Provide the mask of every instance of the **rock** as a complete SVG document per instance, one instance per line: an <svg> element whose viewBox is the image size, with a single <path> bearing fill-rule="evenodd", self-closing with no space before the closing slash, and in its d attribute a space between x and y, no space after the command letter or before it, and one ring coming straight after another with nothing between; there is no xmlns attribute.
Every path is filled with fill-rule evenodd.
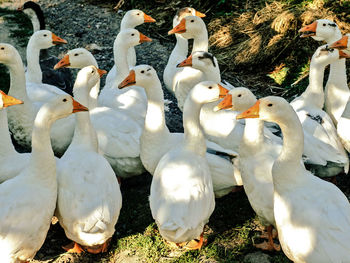
<svg viewBox="0 0 350 263"><path fill-rule="evenodd" d="M254 253L250 253L245 256L243 262L246 263L270 263L271 261L271 257L268 255L261 252L256 252Z"/></svg>

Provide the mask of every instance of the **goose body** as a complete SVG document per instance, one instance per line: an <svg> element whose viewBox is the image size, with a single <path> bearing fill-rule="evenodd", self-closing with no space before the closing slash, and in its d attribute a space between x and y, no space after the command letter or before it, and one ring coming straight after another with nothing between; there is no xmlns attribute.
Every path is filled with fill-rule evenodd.
<svg viewBox="0 0 350 263"><path fill-rule="evenodd" d="M145 65L139 65L132 70L129 75L120 85L120 87L128 86L128 83L135 83L145 89L148 99L147 113L140 143L141 149L140 156L143 164L147 171L154 175L157 166L161 158L171 149L180 144L184 141L184 133L170 133L165 123L164 106L164 102L163 93L160 81L155 70L151 66ZM216 196L220 197L230 192L233 187L242 184L239 172L233 164L229 161L220 157L210 153L206 153L206 157L209 164ZM228 155L237 155L232 150Z"/></svg>
<svg viewBox="0 0 350 263"><path fill-rule="evenodd" d="M150 204L152 215L156 222L162 237L169 241L179 243L189 241L199 237L203 231L204 226L208 221L210 216L214 209L215 205L212 182L207 161L205 156L206 152L206 146L204 136L201 130L199 122L199 115L201 105L219 98L220 91L218 86L215 87L212 82L203 82L194 87L190 93L185 105L184 112L184 120L185 138L182 143L172 149L162 157L158 164L154 174L151 186L150 200ZM207 88L213 85L211 91Z"/></svg>
<svg viewBox="0 0 350 263"><path fill-rule="evenodd" d="M31 149L31 135L36 114L43 103L38 101L34 102L29 99L26 90L25 74L21 58L17 50L12 46L8 44L0 43L0 63L4 64L9 68L10 74L10 86L9 95L13 96L22 100L25 104L9 108L8 113L8 123L12 134L17 143L27 150ZM75 122L73 116L69 116L69 117L55 121L51 130L51 144L56 155L62 155L71 141L73 135Z"/></svg>
<svg viewBox="0 0 350 263"><path fill-rule="evenodd" d="M142 24L145 23L156 22L153 18L142 11L137 9L133 9L126 12L121 21L120 27L120 31L122 31L128 29L133 29L137 26ZM115 63L112 68L108 73L106 79L106 86L111 86L115 82L118 77L117 68L117 62L115 62ZM128 69L135 66L136 64L136 54L134 46L131 46L127 51L127 61ZM115 50L113 50L115 61L116 61L116 54Z"/></svg>
<svg viewBox="0 0 350 263"><path fill-rule="evenodd" d="M118 219L122 203L122 198L118 183L115 177L113 170L110 165L104 157L98 153L98 145L96 133L90 121L89 112L76 114L77 124L72 142L66 152L57 163L58 196L57 203L56 214L62 227L65 231L67 237L82 246L87 247L88 251L97 247L101 247L99 252L105 252L108 241L112 236L115 230L114 227ZM75 97L84 103L88 103L88 95L90 90L96 83L100 77L97 68L93 66L83 68L79 73L73 89Z"/></svg>
<svg viewBox="0 0 350 263"><path fill-rule="evenodd" d="M99 151L108 161L117 175L121 177L127 177L141 174L145 171L140 159L140 138L142 131L142 127L124 112L120 110L111 108L106 106L99 106L97 101L100 88L100 81L98 81L89 93L89 110L91 122L96 132L99 144ZM68 51L64 58L54 67L59 67L82 68L91 65L98 67L97 62L92 54L84 48L79 48Z"/></svg>
<svg viewBox="0 0 350 263"><path fill-rule="evenodd" d="M311 60L309 79L309 85L305 91L291 102L291 105L296 112L302 125L304 133L304 154L307 158L306 163L311 165L311 169L315 169L318 176L325 177L333 176L344 171L347 173L349 164L348 157L337 135L335 126L327 113L322 110L324 99L323 86L322 86L325 67L331 62L339 59L339 54L337 50L327 50L324 46L320 46L316 51Z"/></svg>
<svg viewBox="0 0 350 263"><path fill-rule="evenodd" d="M23 262L32 259L43 244L47 234L56 205L57 194L56 165L53 152L50 143L50 128L53 122L59 118L63 118L76 111L87 109L75 101L68 95L57 96L56 99L43 105L36 116L33 130L32 147L32 151L28 165L15 177L6 181L0 185L0 202L1 206L0 211L0 258L1 262L12 263Z"/></svg>
<svg viewBox="0 0 350 263"><path fill-rule="evenodd" d="M349 246L350 242L350 204L344 194L334 185L318 178L305 169L301 161L303 150L303 129L298 117L292 107L283 98L270 96L259 100L249 111L242 113L242 117L249 118L254 118L258 117L263 120L276 122L281 127L284 139L282 149L272 168L272 173L274 188L274 214L280 242L282 248L287 257L294 262L298 263L305 262L350 262Z"/></svg>

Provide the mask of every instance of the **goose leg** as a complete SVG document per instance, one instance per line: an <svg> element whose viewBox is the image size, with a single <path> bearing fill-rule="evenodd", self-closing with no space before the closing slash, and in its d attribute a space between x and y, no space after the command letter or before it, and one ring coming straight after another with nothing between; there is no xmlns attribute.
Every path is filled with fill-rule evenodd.
<svg viewBox="0 0 350 263"><path fill-rule="evenodd" d="M275 232L275 236L273 232L273 228L271 225L267 227L267 236L268 242L266 241L263 242L258 244L254 244L255 247L263 250L274 251L280 251L280 245L276 245L273 240L274 235L276 238L277 236L277 231ZM266 237L266 234L264 234L260 237Z"/></svg>
<svg viewBox="0 0 350 263"><path fill-rule="evenodd" d="M111 238L109 238L106 242L100 245L92 247L85 247L86 251L92 254L95 254L104 253L108 251L109 243L110 245Z"/></svg>

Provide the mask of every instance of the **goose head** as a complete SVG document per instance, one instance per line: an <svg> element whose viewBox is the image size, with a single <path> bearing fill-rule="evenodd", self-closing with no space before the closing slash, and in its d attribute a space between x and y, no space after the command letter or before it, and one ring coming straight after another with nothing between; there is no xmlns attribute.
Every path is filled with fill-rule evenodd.
<svg viewBox="0 0 350 263"><path fill-rule="evenodd" d="M23 104L23 101L20 100L6 94L2 91L0 89L0 109L4 109L3 108L19 104Z"/></svg>
<svg viewBox="0 0 350 263"><path fill-rule="evenodd" d="M92 65L83 68L78 72L76 80L74 85L73 92L74 93L76 93L77 89L77 87L85 87L89 90L96 84L103 75L107 73L107 71L99 69Z"/></svg>
<svg viewBox="0 0 350 263"><path fill-rule="evenodd" d="M337 24L327 19L320 19L315 21L311 24L303 27L298 31L304 33L300 36L303 37L312 37L314 40L319 41L326 41L327 43L332 40L330 39L336 38L340 38L341 37L341 33L339 28Z"/></svg>
<svg viewBox="0 0 350 263"><path fill-rule="evenodd" d="M187 16L192 16L205 17L206 15L198 11L193 8L189 7L185 7L180 9L179 9L176 14L173 20L173 27L175 27L182 19L183 18Z"/></svg>
<svg viewBox="0 0 350 263"><path fill-rule="evenodd" d="M250 118L258 118L265 121L280 123L282 122L287 123L290 121L291 115L296 113L291 106L284 98L275 96L270 96L257 100L255 104L251 107L236 117L237 119Z"/></svg>
<svg viewBox="0 0 350 263"><path fill-rule="evenodd" d="M30 42L34 44L37 48L42 49L46 49L51 47L57 44L67 44L67 41L55 35L55 34L48 30L39 30L32 35L29 41Z"/></svg>
<svg viewBox="0 0 350 263"><path fill-rule="evenodd" d="M49 113L51 121L54 121L58 119L64 118L68 116L73 113L84 111L88 111L88 108L84 106L75 100L69 95L57 95L56 97L42 106L38 114Z"/></svg>
<svg viewBox="0 0 350 263"><path fill-rule="evenodd" d="M133 68L129 73L129 74L118 86L119 89L122 89L132 85L135 85L140 86L146 89L148 87L152 87L155 80L159 79L158 78L156 70L151 66L147 65L138 65Z"/></svg>
<svg viewBox="0 0 350 263"><path fill-rule="evenodd" d="M133 28L144 23L156 22L156 20L142 11L137 9L133 9L126 12L122 19L121 24L121 28Z"/></svg>
<svg viewBox="0 0 350 263"><path fill-rule="evenodd" d="M177 33L181 34L184 38L189 39L193 39L196 35L200 35L202 31L206 29L205 23L204 22L200 17L196 16L188 16L183 18L182 19L178 25L168 32L169 36L171 34Z"/></svg>
<svg viewBox="0 0 350 263"><path fill-rule="evenodd" d="M114 48L119 45L123 45L129 48L140 44L146 42L150 42L153 40L149 38L135 29L126 29L121 31L120 31L115 40L114 44Z"/></svg>
<svg viewBox="0 0 350 263"><path fill-rule="evenodd" d="M327 65L339 60L340 59L349 57L347 54L339 50L331 48L329 48L329 45L322 45L324 46L320 46L313 55L311 61L312 64L315 64L323 66L327 66Z"/></svg>
<svg viewBox="0 0 350 263"><path fill-rule="evenodd" d="M4 64L9 66L16 63L22 63L20 56L16 48L9 44L4 43L0 43L0 63Z"/></svg>
<svg viewBox="0 0 350 263"><path fill-rule="evenodd" d="M194 101L199 104L203 104L211 102L216 101L226 96L228 92L228 90L223 87L219 84L212 81L204 81L195 85L191 90L188 96Z"/></svg>
<svg viewBox="0 0 350 263"><path fill-rule="evenodd" d="M189 66L199 70L203 71L206 69L210 69L219 68L217 60L211 53L203 51L198 51L193 53L192 53L189 57L177 65L177 67L182 67Z"/></svg>
<svg viewBox="0 0 350 263"><path fill-rule="evenodd" d="M65 68L63 67L74 68L82 68L89 65L92 65L92 62L95 62L95 59L91 52L87 50L84 48L77 48L67 52L67 53L54 67L54 69Z"/></svg>
<svg viewBox="0 0 350 263"><path fill-rule="evenodd" d="M216 111L224 109L230 109L234 111L237 111L242 112L253 106L256 102L257 101L255 96L249 89L242 87L238 87L229 91L227 95L225 97L214 109L214 111Z"/></svg>
<svg viewBox="0 0 350 263"><path fill-rule="evenodd" d="M345 35L339 40L335 42L330 45L330 48L335 48L339 50L345 50L350 52L350 34L347 34Z"/></svg>

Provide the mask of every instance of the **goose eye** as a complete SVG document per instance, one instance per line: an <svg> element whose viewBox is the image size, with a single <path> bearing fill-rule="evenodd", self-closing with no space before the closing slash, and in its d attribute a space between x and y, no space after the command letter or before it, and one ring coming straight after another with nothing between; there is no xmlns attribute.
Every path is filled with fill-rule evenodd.
<svg viewBox="0 0 350 263"><path fill-rule="evenodd" d="M77 53L75 54L74 55L74 56L78 56L80 54Z"/></svg>
<svg viewBox="0 0 350 263"><path fill-rule="evenodd" d="M212 89L212 86L207 87L210 89Z"/></svg>
<svg viewBox="0 0 350 263"><path fill-rule="evenodd" d="M324 26L326 26L325 22L323 25Z"/></svg>
<svg viewBox="0 0 350 263"><path fill-rule="evenodd" d="M91 73L94 74L94 70L92 70Z"/></svg>
<svg viewBox="0 0 350 263"><path fill-rule="evenodd" d="M47 37L47 34L42 35L45 37Z"/></svg>
<svg viewBox="0 0 350 263"><path fill-rule="evenodd" d="M191 20L192 24L194 21L195 20Z"/></svg>
<svg viewBox="0 0 350 263"><path fill-rule="evenodd" d="M241 97L243 95L239 94L238 97Z"/></svg>
<svg viewBox="0 0 350 263"><path fill-rule="evenodd" d="M271 107L274 105L271 103L270 103L266 106Z"/></svg>
<svg viewBox="0 0 350 263"><path fill-rule="evenodd" d="M137 13L137 15L140 15L140 13Z"/></svg>
<svg viewBox="0 0 350 263"><path fill-rule="evenodd" d="M141 73L144 74L144 72L146 71L142 70Z"/></svg>
<svg viewBox="0 0 350 263"><path fill-rule="evenodd" d="M132 33L131 36L134 36L136 34Z"/></svg>
<svg viewBox="0 0 350 263"><path fill-rule="evenodd" d="M66 102L67 101L66 97L64 100L63 98L63 102Z"/></svg>
<svg viewBox="0 0 350 263"><path fill-rule="evenodd" d="M2 47L1 46L1 50L4 50L6 48Z"/></svg>

